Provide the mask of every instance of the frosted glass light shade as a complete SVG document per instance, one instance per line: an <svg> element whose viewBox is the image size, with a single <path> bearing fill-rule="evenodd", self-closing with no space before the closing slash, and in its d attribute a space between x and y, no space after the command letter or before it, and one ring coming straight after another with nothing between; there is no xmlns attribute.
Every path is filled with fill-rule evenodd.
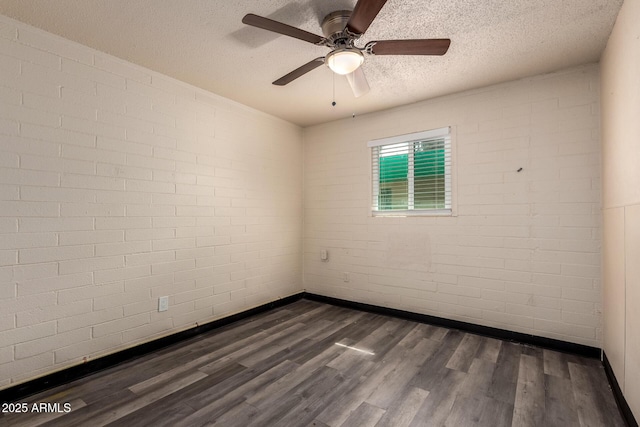
<svg viewBox="0 0 640 427"><path fill-rule="evenodd" d="M327 55L325 60L330 69L336 73L342 75L350 74L361 66L364 61L364 57L359 50L351 48L342 48L344 49L339 49L332 52Z"/></svg>

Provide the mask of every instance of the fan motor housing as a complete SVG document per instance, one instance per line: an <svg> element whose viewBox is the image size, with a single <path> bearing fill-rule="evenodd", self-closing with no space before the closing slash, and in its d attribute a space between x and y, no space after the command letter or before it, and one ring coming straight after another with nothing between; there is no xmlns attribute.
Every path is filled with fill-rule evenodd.
<svg viewBox="0 0 640 427"><path fill-rule="evenodd" d="M323 20L321 26L325 38L334 42L340 39L347 39L349 38L345 31L346 26L351 15L352 11L346 10L338 10L340 11L335 11L327 15Z"/></svg>

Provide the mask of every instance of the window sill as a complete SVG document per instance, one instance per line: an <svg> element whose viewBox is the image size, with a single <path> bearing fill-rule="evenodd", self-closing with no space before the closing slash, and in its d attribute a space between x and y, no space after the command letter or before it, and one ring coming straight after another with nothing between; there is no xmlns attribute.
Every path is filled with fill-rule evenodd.
<svg viewBox="0 0 640 427"><path fill-rule="evenodd" d="M454 216L451 209L441 209L437 210L395 210L375 211L371 211L373 217L407 217L412 216L435 217L449 217Z"/></svg>

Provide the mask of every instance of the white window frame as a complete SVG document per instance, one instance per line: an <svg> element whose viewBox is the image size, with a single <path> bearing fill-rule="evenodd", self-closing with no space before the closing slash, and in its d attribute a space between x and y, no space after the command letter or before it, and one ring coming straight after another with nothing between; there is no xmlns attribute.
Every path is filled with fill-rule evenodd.
<svg viewBox="0 0 640 427"><path fill-rule="evenodd" d="M456 216L455 184L454 131L453 127L443 127L441 128L373 140L366 143L370 150L371 194L371 215L376 216ZM400 209L378 210L380 186L379 168L374 167L373 148L388 145L403 143L412 143L444 137L449 159L445 164L445 187L446 209L414 209L413 167L407 169L408 203L409 209ZM408 150L409 164L413 164L413 150Z"/></svg>

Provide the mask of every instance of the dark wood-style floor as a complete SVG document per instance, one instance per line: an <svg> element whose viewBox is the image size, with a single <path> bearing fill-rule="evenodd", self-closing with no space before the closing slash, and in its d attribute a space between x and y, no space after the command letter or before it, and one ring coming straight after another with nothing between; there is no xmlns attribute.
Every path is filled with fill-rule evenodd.
<svg viewBox="0 0 640 427"><path fill-rule="evenodd" d="M409 321L303 300L245 320L27 399L28 403L37 402L71 403L71 411L66 413L0 415L1 425L118 426L359 426L624 426L599 361Z"/></svg>

